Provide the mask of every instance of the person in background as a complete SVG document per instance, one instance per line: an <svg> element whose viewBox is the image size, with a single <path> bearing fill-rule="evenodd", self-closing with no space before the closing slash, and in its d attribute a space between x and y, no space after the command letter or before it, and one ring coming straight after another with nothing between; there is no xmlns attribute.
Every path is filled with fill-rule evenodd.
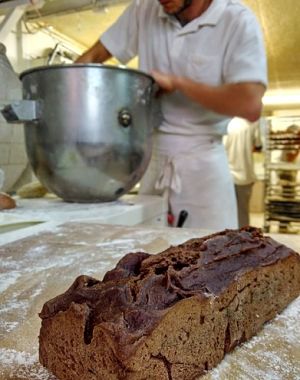
<svg viewBox="0 0 300 380"><path fill-rule="evenodd" d="M234 180L238 209L238 219L240 228L249 225L249 204L253 186L256 179L254 168L254 158L253 153L262 151L262 143L259 122L251 123L244 119L240 118L233 118L228 125L227 135L224 136L224 144L227 152L230 170Z"/></svg>
<svg viewBox="0 0 300 380"><path fill-rule="evenodd" d="M259 118L262 106L262 99L267 83L266 58L261 30L252 11L237 1L230 0L133 0L116 22L100 36L99 40L78 59L76 63L103 62L114 56L124 65L137 55L139 59L139 69L152 75L160 88L160 101L162 120L154 135L154 145L151 162L141 182L140 192L144 194L168 193L168 202L176 224L183 210L188 216L183 226L217 230L237 227L237 217L234 187L222 141L228 122L232 117L237 116L253 121Z"/></svg>

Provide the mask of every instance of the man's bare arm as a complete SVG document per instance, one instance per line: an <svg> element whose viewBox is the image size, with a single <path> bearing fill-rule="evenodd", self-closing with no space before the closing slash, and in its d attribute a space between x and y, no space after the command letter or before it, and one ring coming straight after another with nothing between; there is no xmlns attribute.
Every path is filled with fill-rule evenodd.
<svg viewBox="0 0 300 380"><path fill-rule="evenodd" d="M105 47L101 42L99 39L95 44L76 60L75 63L102 63L108 59L112 57L112 55Z"/></svg>
<svg viewBox="0 0 300 380"><path fill-rule="evenodd" d="M183 93L192 100L198 103L204 107L218 113L233 117L235 116L244 118L252 122L256 121L260 116L262 108L262 98L265 92L265 87L262 83L250 82L231 84L226 84L218 86L212 86L196 82L188 78L165 74L155 71L152 74L154 78L163 91L170 92L177 90Z"/></svg>

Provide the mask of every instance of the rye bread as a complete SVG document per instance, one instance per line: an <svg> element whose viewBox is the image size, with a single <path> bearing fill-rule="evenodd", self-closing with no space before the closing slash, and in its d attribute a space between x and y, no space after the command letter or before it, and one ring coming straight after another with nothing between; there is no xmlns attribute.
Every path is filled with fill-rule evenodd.
<svg viewBox="0 0 300 380"><path fill-rule="evenodd" d="M116 268L106 274L102 281L86 276L80 276L65 293L47 302L40 313L42 324L39 337L40 349L40 362L62 380L192 380L218 364L228 352L257 333L263 326L300 294L300 255L291 249L262 234L260 230L252 228L237 230L228 230L198 239L193 239L153 256L143 252L128 254L117 264Z"/></svg>

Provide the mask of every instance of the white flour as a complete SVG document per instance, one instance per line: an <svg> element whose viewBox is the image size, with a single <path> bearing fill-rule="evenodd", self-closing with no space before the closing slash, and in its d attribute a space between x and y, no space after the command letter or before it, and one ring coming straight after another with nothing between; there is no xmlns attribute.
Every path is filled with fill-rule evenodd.
<svg viewBox="0 0 300 380"><path fill-rule="evenodd" d="M21 276L20 272L16 271L12 271L8 273L1 273L0 276L0 294L6 290L10 287L10 285L14 284Z"/></svg>
<svg viewBox="0 0 300 380"><path fill-rule="evenodd" d="M0 349L0 363L5 367L5 371L0 369L0 379L3 380L13 379L14 380L55 380L56 378L52 375L44 368L38 363L38 355L31 355L25 352L19 352L15 350L9 349Z"/></svg>

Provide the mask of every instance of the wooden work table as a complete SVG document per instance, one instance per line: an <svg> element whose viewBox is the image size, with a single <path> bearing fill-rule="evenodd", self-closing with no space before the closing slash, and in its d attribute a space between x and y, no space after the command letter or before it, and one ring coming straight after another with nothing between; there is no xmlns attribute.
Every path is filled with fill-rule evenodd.
<svg viewBox="0 0 300 380"><path fill-rule="evenodd" d="M65 291L79 274L85 274L101 279L106 271L112 268L123 255L131 251L142 250L152 253L156 253L172 245L178 244L191 238L205 235L209 232L192 229L184 229L149 227L129 227L77 222L53 226L50 230L33 232L27 237L0 246L0 380L12 379L17 380L52 380L56 379L38 364L38 337L40 326L40 320L38 316L44 302ZM200 380L293 380L300 379L300 298L297 298L284 312L271 322L254 338L228 355L218 367L207 374ZM300 252L300 236L284 235L273 235L273 237Z"/></svg>

